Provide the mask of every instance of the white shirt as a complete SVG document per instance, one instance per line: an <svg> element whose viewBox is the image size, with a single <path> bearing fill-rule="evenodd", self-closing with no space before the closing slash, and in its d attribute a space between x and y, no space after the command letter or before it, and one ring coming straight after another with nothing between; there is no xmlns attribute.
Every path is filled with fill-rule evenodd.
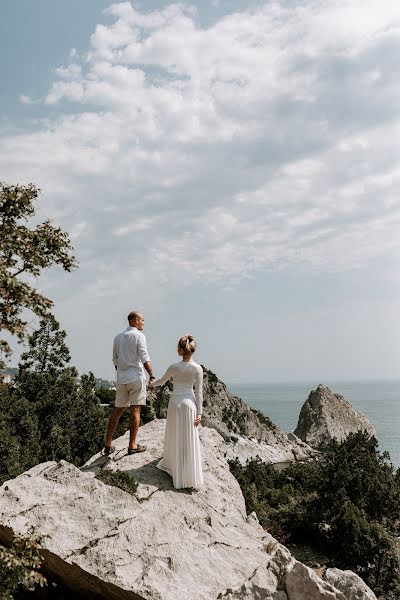
<svg viewBox="0 0 400 600"><path fill-rule="evenodd" d="M117 368L117 384L125 384L146 379L142 364L151 361L147 350L146 339L144 335L137 328L129 326L126 330L116 336L113 345L113 360L114 364Z"/></svg>

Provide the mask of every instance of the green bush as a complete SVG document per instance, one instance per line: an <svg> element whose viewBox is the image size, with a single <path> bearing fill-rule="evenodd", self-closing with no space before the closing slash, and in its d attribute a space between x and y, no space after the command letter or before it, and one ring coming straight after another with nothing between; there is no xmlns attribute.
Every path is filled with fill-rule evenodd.
<svg viewBox="0 0 400 600"><path fill-rule="evenodd" d="M105 404L114 405L116 395L116 391L117 390L104 387L96 387L95 393L98 399L99 403Z"/></svg>
<svg viewBox="0 0 400 600"><path fill-rule="evenodd" d="M46 579L40 571L42 564L42 558L40 552L40 540L36 538L32 538L16 537L9 548L0 545L0 599L5 600L12 599L15 592L22 588L42 587L46 585Z"/></svg>
<svg viewBox="0 0 400 600"><path fill-rule="evenodd" d="M29 349L22 354L18 374L12 386L0 385L0 484L6 480L16 476L40 462L64 459L79 466L85 462L102 447L108 419L107 407L101 407L96 392L96 382L92 372L79 378L75 368L69 366L69 352L65 342L65 333L61 331L54 317L50 321L42 320L38 330L29 337Z"/></svg>
<svg viewBox="0 0 400 600"><path fill-rule="evenodd" d="M283 543L292 542L314 546L316 550L323 550L330 559L331 564L343 569L351 569L362 577L377 595L381 594L387 600L400 598L400 578L399 563L395 547L395 538L400 518L400 473L390 464L388 454L379 454L377 440L364 432L356 432L341 443L332 442L321 459L312 463L297 463L280 472L256 459L243 466L236 460L230 463L231 470L240 484L248 512L255 511L262 525Z"/></svg>
<svg viewBox="0 0 400 600"><path fill-rule="evenodd" d="M257 416L259 421L266 426L271 429L274 430L276 429L276 425L265 415L260 411L257 410L253 408L249 409Z"/></svg>
<svg viewBox="0 0 400 600"><path fill-rule="evenodd" d="M132 475L126 472L118 471L112 471L107 469L103 469L96 475L96 479L98 479L107 485L111 485L119 488L124 491L129 493L134 494L137 489L138 483Z"/></svg>

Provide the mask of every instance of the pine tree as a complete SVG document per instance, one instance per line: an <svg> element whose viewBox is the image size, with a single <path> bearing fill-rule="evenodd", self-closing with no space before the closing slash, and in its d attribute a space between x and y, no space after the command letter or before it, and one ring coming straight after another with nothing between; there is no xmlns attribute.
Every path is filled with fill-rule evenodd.
<svg viewBox="0 0 400 600"><path fill-rule="evenodd" d="M39 327L28 339L28 350L22 354L19 366L20 371L34 371L41 374L44 373L58 373L64 370L71 359L69 350L65 342L66 335L65 331L61 330L59 324L53 315L49 315L47 318L40 320Z"/></svg>

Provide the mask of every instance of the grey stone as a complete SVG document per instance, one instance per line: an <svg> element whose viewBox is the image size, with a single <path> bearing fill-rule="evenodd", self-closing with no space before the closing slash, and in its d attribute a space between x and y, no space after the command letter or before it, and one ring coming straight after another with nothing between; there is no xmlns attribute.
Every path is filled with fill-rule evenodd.
<svg viewBox="0 0 400 600"><path fill-rule="evenodd" d="M294 432L295 435L314 448L324 448L335 438L339 441L343 440L351 433L361 430L376 436L375 430L372 426L367 417L354 409L348 401L342 395L333 393L329 388L319 385L316 390L312 391L301 409L297 426Z"/></svg>
<svg viewBox="0 0 400 600"><path fill-rule="evenodd" d="M323 575L323 579L342 592L348 600L377 600L375 594L357 574L349 570L344 571L336 568L328 568Z"/></svg>
<svg viewBox="0 0 400 600"><path fill-rule="evenodd" d="M200 428L204 468L205 485L200 491L174 490L170 477L155 466L162 455L165 420L155 420L140 428L140 441L148 446L147 452L127 456L128 433L115 441L117 451L110 457L95 455L81 470L64 461L40 464L0 487L0 542L9 541L12 535L30 533L43 536L45 562L50 573L54 573L73 591L97 594L99 598L147 600L201 600L237 598L280 600L342 599L340 592L329 595L332 586L318 578L315 573L296 562L288 550L262 529L255 516L246 516L244 500L238 484L230 472L224 455L226 447L224 440L214 429ZM104 469L129 473L138 480L138 489L132 494L101 482L94 476Z"/></svg>
<svg viewBox="0 0 400 600"><path fill-rule="evenodd" d="M345 596L337 589L328 583L323 581L313 570L299 562L296 561L292 569L287 573L285 581L286 585L286 592L289 600L353 600Z"/></svg>

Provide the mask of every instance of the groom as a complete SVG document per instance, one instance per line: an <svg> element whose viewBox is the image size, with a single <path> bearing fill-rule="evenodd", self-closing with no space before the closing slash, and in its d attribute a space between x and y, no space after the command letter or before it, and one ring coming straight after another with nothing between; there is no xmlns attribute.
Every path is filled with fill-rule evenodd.
<svg viewBox="0 0 400 600"><path fill-rule="evenodd" d="M147 350L146 339L142 331L144 327L144 317L142 313L134 310L129 313L128 318L129 327L115 337L113 347L113 360L117 373L117 384L115 406L110 416L103 454L109 455L116 450L112 443L112 438L120 418L126 408L130 407L130 436L128 450L128 455L145 451L147 446L138 444L136 438L139 427L141 406L146 405L146 379L143 366L149 375L149 382L155 380L149 355Z"/></svg>

